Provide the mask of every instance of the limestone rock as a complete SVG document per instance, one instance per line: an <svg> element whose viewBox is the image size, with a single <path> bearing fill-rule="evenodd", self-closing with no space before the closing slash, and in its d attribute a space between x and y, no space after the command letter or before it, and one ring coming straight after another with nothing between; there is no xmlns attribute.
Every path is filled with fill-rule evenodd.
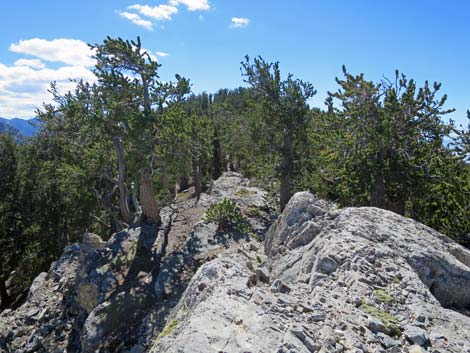
<svg viewBox="0 0 470 353"><path fill-rule="evenodd" d="M66 249L61 259L54 263L49 271L38 276L31 287L27 302L21 308L7 316L0 315L0 352L68 352L72 353L101 352L146 352L160 334L164 335L165 322L199 267L230 249L240 251L244 262L259 263L258 259L264 259L262 244L255 244L262 238L275 217L275 212L265 191L251 186L249 180L236 173L226 173L213 184L212 194L203 194L199 200L186 197L161 210L162 225L158 227L149 225L129 228L115 234L105 243L98 235L86 233L81 244ZM217 233L217 225L205 222L204 213L209 207L226 197L233 199L242 211L255 234ZM202 280L197 286L201 291L209 284ZM248 245L246 252L241 246L246 241ZM269 274L263 271L260 276Z"/></svg>
<svg viewBox="0 0 470 353"><path fill-rule="evenodd" d="M428 337L426 331L421 328L411 325L409 325L405 327L405 336L408 340L414 344L421 346L422 346L426 345L428 341Z"/></svg>
<svg viewBox="0 0 470 353"><path fill-rule="evenodd" d="M381 333L385 332L386 328L383 322L380 320L372 316L368 318L368 328L374 333Z"/></svg>
<svg viewBox="0 0 470 353"><path fill-rule="evenodd" d="M8 310L0 314L0 351L8 353L45 352L63 353L276 352L347 352L351 353L378 352L390 353L421 352L470 352L470 296L470 252L443 235L415 221L375 208L339 208L306 192L296 193L274 224L275 213L264 190L250 186L249 180L236 173L227 173L213 183L211 194L202 194L199 201L186 197L161 210L162 225L134 227L115 234L106 243L93 234L85 235L83 244L66 247L61 258L35 280L24 305L14 311ZM225 197L235 200L256 235L217 231L217 225L206 222L204 214L208 208Z"/></svg>
<svg viewBox="0 0 470 353"><path fill-rule="evenodd" d="M398 346L399 344L399 342L393 339L384 333L381 332L377 334L377 336L379 340L385 348L389 348Z"/></svg>
<svg viewBox="0 0 470 353"><path fill-rule="evenodd" d="M300 193L295 195L282 214L267 233L265 246L273 284L268 292L272 299L262 300L265 289L260 283L255 287L246 285L252 273L238 255L228 252L203 266L191 281L175 311L173 318L179 323L172 332L155 343L151 352L181 352L191 343L191 352L221 351L232 352L397 352L424 351L431 343L440 344L443 352L470 352L470 319L455 308L466 308L466 298L460 293L463 288L470 289L468 282L470 271L464 260L470 257L470 253L442 235L423 225L390 212L373 208L349 208L319 207L317 198L307 193ZM308 225L316 230L309 237L296 241ZM214 274L202 291L198 289L207 272ZM303 310L300 303L305 303L311 310ZM446 293L442 290L444 283L450 287ZM276 290L287 285L288 291Z"/></svg>
<svg viewBox="0 0 470 353"><path fill-rule="evenodd" d="M335 260L329 257L324 257L318 261L316 268L317 271L326 274L330 274L332 273L337 269L338 265Z"/></svg>

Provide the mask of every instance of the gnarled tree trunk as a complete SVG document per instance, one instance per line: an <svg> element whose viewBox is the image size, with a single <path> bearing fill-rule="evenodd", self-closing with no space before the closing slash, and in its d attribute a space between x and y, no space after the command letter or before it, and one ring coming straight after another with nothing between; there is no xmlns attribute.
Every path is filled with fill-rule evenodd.
<svg viewBox="0 0 470 353"><path fill-rule="evenodd" d="M179 177L179 185L178 183L179 188L178 192L181 192L188 189L189 187L189 180L188 176L184 175Z"/></svg>
<svg viewBox="0 0 470 353"><path fill-rule="evenodd" d="M383 175L379 173L375 178L375 181L373 186L372 187L370 201L370 206L375 207L382 208L384 207L385 195L385 184Z"/></svg>
<svg viewBox="0 0 470 353"><path fill-rule="evenodd" d="M199 198L202 192L202 174L200 165L198 161L199 160L197 160L193 158L192 162L193 170L193 175L195 190L196 195L199 200Z"/></svg>
<svg viewBox="0 0 470 353"><path fill-rule="evenodd" d="M213 156L212 173L212 177L215 181L216 180L220 177L222 173L221 152L221 148L219 139L216 136L213 140Z"/></svg>
<svg viewBox="0 0 470 353"><path fill-rule="evenodd" d="M284 135L284 142L282 150L281 172L280 199L280 207L282 212L292 196L293 184L293 178L292 176L294 164L294 156L293 145L291 137L286 133Z"/></svg>
<svg viewBox="0 0 470 353"><path fill-rule="evenodd" d="M11 298L8 293L7 290L4 278L0 278L0 298L1 302L0 304L0 308L7 308L11 303Z"/></svg>
<svg viewBox="0 0 470 353"><path fill-rule="evenodd" d="M107 194L103 196L100 192L93 187L90 189L94 192L96 196L98 201L104 209L109 218L109 224L103 221L96 216L94 216L97 221L109 228L109 234L113 234L123 229L123 225L119 218L119 209L113 204L112 199L118 186L114 185L113 189Z"/></svg>
<svg viewBox="0 0 470 353"><path fill-rule="evenodd" d="M124 221L129 224L133 221L133 216L130 210L129 205L129 193L128 189L126 185L126 180L124 159L122 146L120 138L114 134L113 139L113 143L116 151L118 166L118 178L119 200L119 204L121 216L122 216Z"/></svg>
<svg viewBox="0 0 470 353"><path fill-rule="evenodd" d="M155 194L153 186L153 181L152 174L150 168L146 167L141 170L140 185L140 198L142 213L144 220L150 223L159 224L160 220L159 209L156 201Z"/></svg>
<svg viewBox="0 0 470 353"><path fill-rule="evenodd" d="M387 209L396 213L402 216L406 215L405 214L406 205L406 201L403 199L401 199L390 203L387 205Z"/></svg>
<svg viewBox="0 0 470 353"><path fill-rule="evenodd" d="M292 196L292 177L288 174L281 176L280 193L280 206L282 212L289 201Z"/></svg>
<svg viewBox="0 0 470 353"><path fill-rule="evenodd" d="M142 210L138 199L138 193L137 188L134 182L132 182L131 187L131 191L132 201L136 216L140 216L142 214Z"/></svg>
<svg viewBox="0 0 470 353"><path fill-rule="evenodd" d="M171 199L172 197L173 192L171 189L168 174L167 168L166 164L163 164L161 170L161 182L162 186L165 196L165 198Z"/></svg>

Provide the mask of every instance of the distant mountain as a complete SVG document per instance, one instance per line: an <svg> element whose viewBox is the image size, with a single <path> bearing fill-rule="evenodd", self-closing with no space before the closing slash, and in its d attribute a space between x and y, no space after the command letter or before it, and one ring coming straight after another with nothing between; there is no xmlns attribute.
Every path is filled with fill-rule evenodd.
<svg viewBox="0 0 470 353"><path fill-rule="evenodd" d="M0 122L5 124L17 130L23 135L27 137L30 137L34 135L37 131L39 127L39 121L37 118L27 119L15 118L11 119L1 118L0 116Z"/></svg>
<svg viewBox="0 0 470 353"><path fill-rule="evenodd" d="M23 142L26 138L19 130L7 124L2 121L0 121L0 134L5 133L10 133L13 137L17 143L19 143Z"/></svg>

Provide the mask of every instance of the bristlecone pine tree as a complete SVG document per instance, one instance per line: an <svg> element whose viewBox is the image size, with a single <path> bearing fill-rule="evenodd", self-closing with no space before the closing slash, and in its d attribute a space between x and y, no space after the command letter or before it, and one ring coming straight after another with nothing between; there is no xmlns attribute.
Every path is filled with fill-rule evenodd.
<svg viewBox="0 0 470 353"><path fill-rule="evenodd" d="M250 84L253 90L255 101L254 108L255 112L253 116L256 120L257 130L262 133L262 137L266 140L272 152L278 155L277 174L280 180L280 207L282 211L293 194L294 175L298 158L298 150L295 146L307 137L306 132L310 122L309 106L306 101L317 93L311 84L295 78L290 74L282 81L278 62L269 64L260 57L254 59L253 64L247 55L242 65L242 72L246 82Z"/></svg>

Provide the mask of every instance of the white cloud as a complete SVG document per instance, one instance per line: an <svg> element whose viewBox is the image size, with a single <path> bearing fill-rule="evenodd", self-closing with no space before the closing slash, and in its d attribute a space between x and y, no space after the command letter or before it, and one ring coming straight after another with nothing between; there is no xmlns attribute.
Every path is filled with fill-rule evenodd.
<svg viewBox="0 0 470 353"><path fill-rule="evenodd" d="M0 117L11 118L17 117L22 118L30 118L35 116L35 112L36 108L40 107L42 103L50 100L49 93L48 95L46 90L40 94L16 93L4 92L0 92Z"/></svg>
<svg viewBox="0 0 470 353"><path fill-rule="evenodd" d="M171 21L174 15L178 13L179 11L178 7L181 5L186 6L189 11L207 11L211 8L208 0L169 0L168 3L155 6L151 6L146 4L135 4L127 7L127 9L136 11L137 13L125 11L118 11L119 15L126 18L135 24L141 26L150 30L153 29L153 23L150 21L142 18L141 15L159 21Z"/></svg>
<svg viewBox="0 0 470 353"><path fill-rule="evenodd" d="M52 103L52 95L47 91L50 87L50 83L35 83L30 86L26 86L16 87L16 89L7 91L0 89L0 116L7 118L19 117L20 118L30 118L35 116L36 109L41 108L44 103ZM57 89L63 93L73 90L76 85L74 82L68 81L57 81Z"/></svg>
<svg viewBox="0 0 470 353"><path fill-rule="evenodd" d="M86 43L80 40L60 38L60 39L47 40L38 38L31 38L33 39L22 40L18 43L14 43L10 45L10 51L29 55L51 62L61 62L72 66L76 65L88 67L93 66L95 62L93 58L92 59L93 52Z"/></svg>
<svg viewBox="0 0 470 353"><path fill-rule="evenodd" d="M246 27L250 23L250 19L246 18L234 17L231 19L231 23L230 27L233 28L242 28Z"/></svg>
<svg viewBox="0 0 470 353"><path fill-rule="evenodd" d="M133 23L144 28L148 30L153 30L153 24L151 21L143 19L138 14L122 11L124 12L118 12L120 16L125 18L132 22Z"/></svg>
<svg viewBox="0 0 470 353"><path fill-rule="evenodd" d="M89 82L94 82L96 78L89 67L93 65L95 61L91 58L92 52L86 44L80 40L62 39L47 40L35 38L30 40L23 40L10 46L11 51L35 56L49 62L58 62L67 64L57 68L49 68L39 59L18 58L13 65L7 65L0 63L0 117L32 117L35 113L35 109L41 107L44 102L51 103L52 96L48 91L51 82L55 81L60 92L64 93L75 88L75 83L69 80L78 80L82 79Z"/></svg>
<svg viewBox="0 0 470 353"><path fill-rule="evenodd" d="M165 4L152 7L153 6L136 4L128 7L128 9L135 10L139 12L142 15L153 18L157 20L171 20L173 15L177 13L178 11L177 7L169 5L165 5Z"/></svg>
<svg viewBox="0 0 470 353"><path fill-rule="evenodd" d="M206 11L210 9L210 4L209 6L208 0L170 0L169 3L170 5L177 6L181 4L187 6L188 10L191 11Z"/></svg>
<svg viewBox="0 0 470 353"><path fill-rule="evenodd" d="M38 69L42 69L45 68L44 62L43 64L42 61L38 59L19 59L13 64L16 66L24 66Z"/></svg>
<svg viewBox="0 0 470 353"><path fill-rule="evenodd" d="M9 47L15 51L46 58L50 62L75 62L79 64L56 65L52 68L46 66L47 62L36 59L19 58L13 65L0 64L0 117L33 117L36 109L42 107L43 102L52 103L52 96L48 91L51 82L55 81L59 92L64 93L75 88L76 83L70 80L78 80L82 79L89 82L95 82L96 78L88 64L90 55L75 56L71 55L67 57L64 53L48 51L38 51L37 46L33 46L26 41L22 41L18 44L13 44ZM143 47L155 61L170 54L162 51L153 52ZM50 42L69 43L68 39L57 39L53 41L48 41L41 39L35 39L35 42L44 43L49 43L49 47L55 47ZM85 43L77 40L76 42ZM68 48L66 45L64 50Z"/></svg>

